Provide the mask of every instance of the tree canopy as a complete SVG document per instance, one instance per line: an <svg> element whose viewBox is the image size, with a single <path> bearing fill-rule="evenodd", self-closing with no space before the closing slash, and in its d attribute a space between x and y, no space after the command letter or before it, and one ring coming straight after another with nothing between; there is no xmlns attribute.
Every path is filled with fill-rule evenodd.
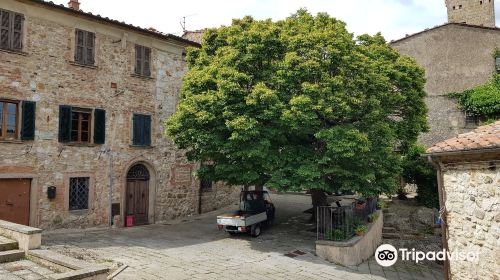
<svg viewBox="0 0 500 280"><path fill-rule="evenodd" d="M345 23L322 13L313 16L305 10L300 11L282 21L256 20L250 17L234 20L232 25L208 30L204 35L201 48L190 48L187 54L188 72L185 76L177 112L166 121L166 134L181 148L186 150L189 159L207 163L199 170L199 177L239 185L263 185L288 190L316 189L333 190L352 190L368 195L395 191L401 170L401 157L393 150L397 147L405 151L415 142L420 132L427 130L424 84L424 71L411 59L401 55L389 46L381 35L355 37L347 31Z"/></svg>

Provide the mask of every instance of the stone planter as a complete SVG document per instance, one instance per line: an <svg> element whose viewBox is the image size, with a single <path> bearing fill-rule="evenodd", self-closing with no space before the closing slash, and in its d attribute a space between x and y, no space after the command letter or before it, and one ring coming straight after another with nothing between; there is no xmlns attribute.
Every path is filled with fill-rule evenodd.
<svg viewBox="0 0 500 280"><path fill-rule="evenodd" d="M378 219L372 223L368 225L368 231L362 236L356 236L347 241L342 242L321 240L316 241L316 254L321 257L333 263L349 266L358 265L373 256L377 248L382 243L382 238L383 218L382 211L378 210Z"/></svg>

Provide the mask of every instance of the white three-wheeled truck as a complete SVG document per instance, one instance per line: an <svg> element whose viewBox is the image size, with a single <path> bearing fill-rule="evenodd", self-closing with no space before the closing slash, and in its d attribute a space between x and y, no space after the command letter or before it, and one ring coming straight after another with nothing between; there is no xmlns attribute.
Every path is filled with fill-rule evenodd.
<svg viewBox="0 0 500 280"><path fill-rule="evenodd" d="M254 237L261 235L261 229L263 225L270 225L274 222L275 214L275 208L273 203L271 202L269 193L266 191L242 191L240 195L240 210L239 210L232 214L226 214L217 216L217 222L219 230L223 229L231 235L238 233L249 233Z"/></svg>

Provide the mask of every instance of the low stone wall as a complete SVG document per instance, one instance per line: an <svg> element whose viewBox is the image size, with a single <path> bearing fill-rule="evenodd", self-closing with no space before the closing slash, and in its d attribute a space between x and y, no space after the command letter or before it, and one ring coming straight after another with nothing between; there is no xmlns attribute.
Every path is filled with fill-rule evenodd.
<svg viewBox="0 0 500 280"><path fill-rule="evenodd" d="M13 223L2 220L0 220L0 235L10 238L18 242L19 249L26 251L28 250L40 248L41 244L41 237L42 229L35 228L18 224Z"/></svg>
<svg viewBox="0 0 500 280"><path fill-rule="evenodd" d="M363 236L357 236L345 242L330 241L320 240L316 241L316 254L331 262L347 266L359 265L359 264L373 256L378 246L382 243L383 214L381 210L376 212L379 214L379 218L374 222L370 224L367 233Z"/></svg>

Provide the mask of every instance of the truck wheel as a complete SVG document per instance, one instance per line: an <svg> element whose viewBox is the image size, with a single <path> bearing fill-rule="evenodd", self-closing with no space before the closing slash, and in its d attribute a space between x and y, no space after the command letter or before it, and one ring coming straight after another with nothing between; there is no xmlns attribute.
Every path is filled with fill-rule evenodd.
<svg viewBox="0 0 500 280"><path fill-rule="evenodd" d="M260 236L261 232L261 228L260 224L254 224L256 225L252 226L251 236L254 237L256 237Z"/></svg>

